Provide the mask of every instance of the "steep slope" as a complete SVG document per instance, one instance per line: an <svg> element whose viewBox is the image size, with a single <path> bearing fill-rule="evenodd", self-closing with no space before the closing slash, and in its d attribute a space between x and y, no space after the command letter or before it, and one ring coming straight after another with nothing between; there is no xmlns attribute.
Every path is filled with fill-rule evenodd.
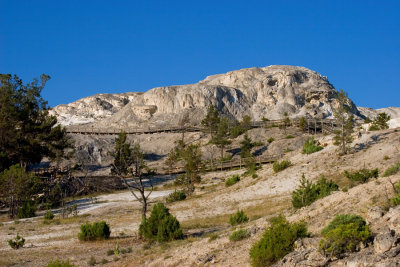
<svg viewBox="0 0 400 267"><path fill-rule="evenodd" d="M303 67L273 65L268 67L243 69L222 74L210 76L196 84L153 88L145 93L129 94L130 102L126 105L114 105L112 110L102 111L101 105L96 104L92 111L70 113L81 106L77 102L85 102L81 100L65 106L56 106L53 113L62 118L60 123L65 124L73 121L65 118L72 117L77 123L94 122L93 127L135 127L169 125L178 125L184 116L188 117L191 124L199 124L209 105L214 105L226 116L240 120L244 115L250 115L253 120L259 120L263 117L270 119L277 119L282 118L284 113L288 113L292 118L301 116L326 118L332 116L332 111L336 102L335 97L337 92L325 77L315 72ZM349 99L349 104L354 114L360 115L356 107ZM126 95L111 95L117 99L127 99ZM101 96L97 96L96 103L102 100ZM83 107L90 108L90 104Z"/></svg>

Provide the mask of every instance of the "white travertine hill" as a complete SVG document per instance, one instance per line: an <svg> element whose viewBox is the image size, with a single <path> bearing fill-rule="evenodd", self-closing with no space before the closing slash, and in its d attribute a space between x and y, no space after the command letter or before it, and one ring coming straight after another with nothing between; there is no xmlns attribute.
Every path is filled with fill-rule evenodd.
<svg viewBox="0 0 400 267"><path fill-rule="evenodd" d="M59 122L64 125L91 123L95 127L113 127L118 128L129 127L177 125L184 116L188 117L192 125L199 124L204 116L209 105L214 105L226 116L240 120L244 115L250 115L253 120L259 120L263 117L270 119L280 119L286 111L290 117L308 117L329 118L336 103L335 97L337 92L325 77L316 72L303 67L274 65L261 68L249 68L211 76L195 84L161 87L154 88L144 93L111 94L103 94L87 97L67 105L61 105L54 108L52 112L59 118ZM355 105L349 100L352 111L355 115L360 115Z"/></svg>

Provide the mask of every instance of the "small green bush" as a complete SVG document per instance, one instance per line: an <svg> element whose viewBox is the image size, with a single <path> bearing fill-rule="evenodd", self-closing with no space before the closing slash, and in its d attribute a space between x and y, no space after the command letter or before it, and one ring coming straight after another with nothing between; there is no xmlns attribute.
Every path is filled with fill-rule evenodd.
<svg viewBox="0 0 400 267"><path fill-rule="evenodd" d="M48 210L50 211L48 211L45 213L44 218L46 220L50 220L54 219L54 213L53 215L52 211Z"/></svg>
<svg viewBox="0 0 400 267"><path fill-rule="evenodd" d="M338 185L331 181L327 181L323 175L315 184L311 182L305 178L304 173L301 179L299 188L292 192L292 204L295 209L310 205L310 204L319 199L329 195L332 191L336 191L339 189Z"/></svg>
<svg viewBox="0 0 400 267"><path fill-rule="evenodd" d="M305 154L309 154L317 152L323 149L323 147L318 145L316 139L315 141L313 137L310 139L306 140L306 141L303 147L302 153Z"/></svg>
<svg viewBox="0 0 400 267"><path fill-rule="evenodd" d="M229 240L233 241L237 242L235 241L240 241L249 237L249 235L248 230L244 229L242 229L232 232L230 236L229 235Z"/></svg>
<svg viewBox="0 0 400 267"><path fill-rule="evenodd" d="M250 253L251 265L258 267L262 267L271 265L276 262L287 254L294 250L294 244L297 239L308 236L307 231L307 226L303 223L296 223L292 224L288 222L284 216L282 215L271 219L271 226L266 229L261 239L252 246Z"/></svg>
<svg viewBox="0 0 400 267"><path fill-rule="evenodd" d="M322 230L322 235L324 238L320 243L320 247L321 251L325 253L325 255L336 256L346 252L353 252L357 250L357 245L361 242L365 242L370 238L371 234L368 226L363 218L357 215L344 214L336 216L329 224L329 225Z"/></svg>
<svg viewBox="0 0 400 267"><path fill-rule="evenodd" d="M397 194L392 200L392 201L395 206L400 205L400 183L399 181L395 187Z"/></svg>
<svg viewBox="0 0 400 267"><path fill-rule="evenodd" d="M30 218L35 216L35 206L33 202L29 200L25 201L24 201L22 205L19 209L18 214L18 218Z"/></svg>
<svg viewBox="0 0 400 267"><path fill-rule="evenodd" d="M393 175L397 173L400 169L400 162L399 162L385 170L384 174L383 172L383 177L385 177Z"/></svg>
<svg viewBox="0 0 400 267"><path fill-rule="evenodd" d="M288 139L292 139L296 137L292 135L288 135L284 138Z"/></svg>
<svg viewBox="0 0 400 267"><path fill-rule="evenodd" d="M243 210L238 210L236 213L230 216L229 221L232 226L238 225L239 224L248 222L249 219L248 218L245 214Z"/></svg>
<svg viewBox="0 0 400 267"><path fill-rule="evenodd" d="M352 172L350 172L346 170L344 174L345 174L346 177L354 182L360 183L364 183L368 181L371 178L377 178L379 174L379 170L377 169L370 170L366 169L360 169L360 170Z"/></svg>
<svg viewBox="0 0 400 267"><path fill-rule="evenodd" d="M271 137L267 139L267 141L269 144L273 142L275 139L272 137Z"/></svg>
<svg viewBox="0 0 400 267"><path fill-rule="evenodd" d="M275 173L279 172L289 167L290 165L291 167L291 162L288 160L283 160L282 162L276 161L273 165L273 169Z"/></svg>
<svg viewBox="0 0 400 267"><path fill-rule="evenodd" d="M97 262L94 256L91 256L91 257L88 262L88 265L90 266L94 266L98 263Z"/></svg>
<svg viewBox="0 0 400 267"><path fill-rule="evenodd" d="M377 131L381 129L376 125L373 124L369 127L369 131Z"/></svg>
<svg viewBox="0 0 400 267"><path fill-rule="evenodd" d="M18 249L24 246L25 240L22 236L21 238L18 233L17 234L14 240L8 240L8 243L10 247L14 249Z"/></svg>
<svg viewBox="0 0 400 267"><path fill-rule="evenodd" d="M239 175L234 175L230 178L228 178L225 182L225 186L228 187L233 185L240 181L240 179Z"/></svg>
<svg viewBox="0 0 400 267"><path fill-rule="evenodd" d="M182 191L180 190L176 191L176 189L173 193L169 194L167 198L166 197L166 202L169 203L175 202L177 201L181 201L186 199L186 194Z"/></svg>
<svg viewBox="0 0 400 267"><path fill-rule="evenodd" d="M104 221L100 221L102 222L95 222L92 224L88 223L81 225L81 231L78 235L78 239L82 241L86 241L101 240L108 239L110 236L110 230L109 225Z"/></svg>
<svg viewBox="0 0 400 267"><path fill-rule="evenodd" d="M147 239L151 241L156 240L159 242L163 242L170 241L176 239L183 239L183 233L178 220L170 214L168 209L161 203L157 203L153 208L150 216L147 220L144 216L142 219L142 222L139 227L139 231L140 235Z"/></svg>
<svg viewBox="0 0 400 267"><path fill-rule="evenodd" d="M50 261L48 265L44 266L45 267L75 267L75 265L71 263L70 262L68 258L66 261L60 260Z"/></svg>

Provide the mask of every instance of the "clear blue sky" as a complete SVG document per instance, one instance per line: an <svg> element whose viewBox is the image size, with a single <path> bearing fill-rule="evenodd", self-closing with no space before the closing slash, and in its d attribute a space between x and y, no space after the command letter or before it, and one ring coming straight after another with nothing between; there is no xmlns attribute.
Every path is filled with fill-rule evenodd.
<svg viewBox="0 0 400 267"><path fill-rule="evenodd" d="M278 64L304 66L327 76L336 88L344 89L357 105L373 107L399 106L400 42L400 1L309 1L249 1L189 1L99 1L56 1L0 0L0 73L16 74L28 81L44 72L52 77L42 93L51 106L71 102L80 98L98 93L116 93L132 91L143 91L160 86L194 83L210 75L248 67Z"/></svg>

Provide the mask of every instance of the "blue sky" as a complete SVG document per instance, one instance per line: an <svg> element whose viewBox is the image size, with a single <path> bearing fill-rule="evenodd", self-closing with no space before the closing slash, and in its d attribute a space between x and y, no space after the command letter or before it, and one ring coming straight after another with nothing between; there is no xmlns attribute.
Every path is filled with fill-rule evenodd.
<svg viewBox="0 0 400 267"><path fill-rule="evenodd" d="M51 106L74 101L80 98L98 93L117 93L133 91L145 91L154 87L198 82L209 75L255 66L259 67L277 64L303 66L326 75L335 87L344 89L357 105L376 108L399 105L400 41L400 1L288 1L207 1L150 1L56 1L0 0L0 73L17 74L27 82L45 72L52 77L42 93Z"/></svg>

